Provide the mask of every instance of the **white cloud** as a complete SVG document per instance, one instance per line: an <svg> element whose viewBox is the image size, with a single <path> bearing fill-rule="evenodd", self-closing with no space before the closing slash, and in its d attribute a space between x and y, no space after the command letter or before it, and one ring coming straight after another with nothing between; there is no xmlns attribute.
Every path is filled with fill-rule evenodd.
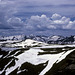
<svg viewBox="0 0 75 75"><path fill-rule="evenodd" d="M13 26L13 28L17 28L23 26L23 22L20 18L16 17L11 17L13 18L9 18L7 21L8 24Z"/></svg>
<svg viewBox="0 0 75 75"><path fill-rule="evenodd" d="M51 24L54 25L58 30L58 28L65 29L66 29L66 28L70 21L70 18L68 18L64 16L62 16L58 14L53 14L51 18L52 20Z"/></svg>
<svg viewBox="0 0 75 75"><path fill-rule="evenodd" d="M75 29L75 21L69 21L69 23L66 27L66 29Z"/></svg>
<svg viewBox="0 0 75 75"><path fill-rule="evenodd" d="M39 15L35 16L31 16L31 18L26 21L27 23L26 22L27 28L30 27L34 29L39 29L37 28L41 29L50 28L48 29L52 28L56 28L55 27L51 25L51 21L50 18L49 18L45 15L37 16Z"/></svg>
<svg viewBox="0 0 75 75"><path fill-rule="evenodd" d="M28 19L25 20L27 21L22 21L22 19L18 17L12 17L7 20L7 23L8 25L13 27L14 28L21 28L27 30L39 30L37 31L42 30L56 29L75 29L75 21L71 21L70 18L68 18L64 16L62 16L58 14L53 14L52 17L47 17L47 16L43 14L44 15L38 16L39 15L33 16L32 16Z"/></svg>
<svg viewBox="0 0 75 75"><path fill-rule="evenodd" d="M17 17L13 17L11 18L10 18L6 21L9 23L23 23L23 21L21 21L21 19Z"/></svg>
<svg viewBox="0 0 75 75"><path fill-rule="evenodd" d="M53 14L51 18L50 18L45 15L37 16L39 15L35 16L31 16L29 20L28 18L26 21L26 26L25 26L28 30L28 28L31 29L75 29L71 27L75 27L74 24L75 24L75 20L74 22L69 20L71 19L64 16L62 16L58 14Z"/></svg>
<svg viewBox="0 0 75 75"><path fill-rule="evenodd" d="M60 15L55 13L55 14L52 15L51 19L53 20L57 20L61 19L61 16Z"/></svg>

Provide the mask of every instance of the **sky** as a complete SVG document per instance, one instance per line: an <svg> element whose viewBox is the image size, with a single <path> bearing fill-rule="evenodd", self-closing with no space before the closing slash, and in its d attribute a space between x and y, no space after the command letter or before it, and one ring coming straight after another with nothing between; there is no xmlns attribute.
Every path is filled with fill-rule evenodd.
<svg viewBox="0 0 75 75"><path fill-rule="evenodd" d="M62 35L70 35L75 34L74 32L75 28L75 0L0 0L0 35L7 35L22 34L36 34L37 32L38 36L40 34L44 35L43 34L49 33L49 35L57 35L55 34Z"/></svg>

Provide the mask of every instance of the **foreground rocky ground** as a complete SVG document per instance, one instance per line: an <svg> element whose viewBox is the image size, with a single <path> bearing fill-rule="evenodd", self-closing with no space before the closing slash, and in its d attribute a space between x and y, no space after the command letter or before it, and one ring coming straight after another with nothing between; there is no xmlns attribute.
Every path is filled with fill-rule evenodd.
<svg viewBox="0 0 75 75"><path fill-rule="evenodd" d="M59 63L58 64L54 64L51 70L46 73L45 75L75 75L75 51L73 51L73 52L69 54L66 58Z"/></svg>
<svg viewBox="0 0 75 75"><path fill-rule="evenodd" d="M18 49L11 51L2 51L4 50L0 49L0 75L74 75L75 71L75 47L63 46L58 47L56 46L47 46L45 47L41 47L25 48Z"/></svg>

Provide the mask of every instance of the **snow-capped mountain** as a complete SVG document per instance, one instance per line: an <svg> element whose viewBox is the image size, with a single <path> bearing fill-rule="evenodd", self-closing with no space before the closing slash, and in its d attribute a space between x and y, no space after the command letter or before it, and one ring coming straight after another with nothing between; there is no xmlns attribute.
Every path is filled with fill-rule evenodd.
<svg viewBox="0 0 75 75"><path fill-rule="evenodd" d="M7 41L5 42L10 41L20 41L25 40L25 35L16 35L14 36L0 36L0 41Z"/></svg>
<svg viewBox="0 0 75 75"><path fill-rule="evenodd" d="M24 44L27 44L24 42L28 39L32 39L28 42L31 42L31 40L34 40L35 46L36 44L37 46L36 41L39 41L39 43L42 42L49 44L74 44L75 42L75 36L71 36L67 37L59 36L53 35L55 36L44 36L38 35L40 36L31 35L27 36L23 35L19 35L15 36L10 36L6 37L2 36L0 38L0 46L5 47L6 46L10 47L11 44L11 47L17 47L17 46L21 47L28 46ZM32 41L32 43L33 43L33 42ZM30 46L31 46L31 45L30 44Z"/></svg>
<svg viewBox="0 0 75 75"><path fill-rule="evenodd" d="M43 42L33 40L29 39L25 39L27 40L14 44L10 44L14 47L21 47L23 48L27 47L31 47L42 46L49 45Z"/></svg>
<svg viewBox="0 0 75 75"><path fill-rule="evenodd" d="M60 40L65 38L61 36L54 36L56 35L52 36L49 38L51 41L55 41Z"/></svg>
<svg viewBox="0 0 75 75"><path fill-rule="evenodd" d="M53 35L55 36L48 37L47 43L50 44L61 44L60 41L61 43L63 39L66 39L62 36L57 36Z"/></svg>
<svg viewBox="0 0 75 75"><path fill-rule="evenodd" d="M48 36L40 35L35 35L37 36L33 35L30 35L25 38L34 40L38 41L45 42L48 40Z"/></svg>
<svg viewBox="0 0 75 75"><path fill-rule="evenodd" d="M36 35L38 36L35 35L31 35L27 36L23 35L18 35L14 36L6 36L8 37L4 36L0 36L0 42L3 41L9 41L7 40L14 41L20 41L28 39L30 39L34 40L48 43L48 41L53 41L58 42L60 41L63 42L61 41L65 42L69 42L69 41L73 42L74 39L75 41L75 36L71 36L65 37L58 35L48 36L38 35L40 36Z"/></svg>

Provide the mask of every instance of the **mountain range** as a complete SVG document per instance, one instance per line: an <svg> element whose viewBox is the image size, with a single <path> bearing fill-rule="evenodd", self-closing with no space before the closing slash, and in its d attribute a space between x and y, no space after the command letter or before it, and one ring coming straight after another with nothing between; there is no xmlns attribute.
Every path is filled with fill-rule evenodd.
<svg viewBox="0 0 75 75"><path fill-rule="evenodd" d="M58 35L48 36L40 35L34 36L36 35L28 35L30 36L22 35L18 35L14 36L0 36L0 43L3 42L1 43L6 42L4 43L13 42L19 42L24 40L29 39L42 42L49 44L74 44L75 42L75 36L70 36L66 37Z"/></svg>

